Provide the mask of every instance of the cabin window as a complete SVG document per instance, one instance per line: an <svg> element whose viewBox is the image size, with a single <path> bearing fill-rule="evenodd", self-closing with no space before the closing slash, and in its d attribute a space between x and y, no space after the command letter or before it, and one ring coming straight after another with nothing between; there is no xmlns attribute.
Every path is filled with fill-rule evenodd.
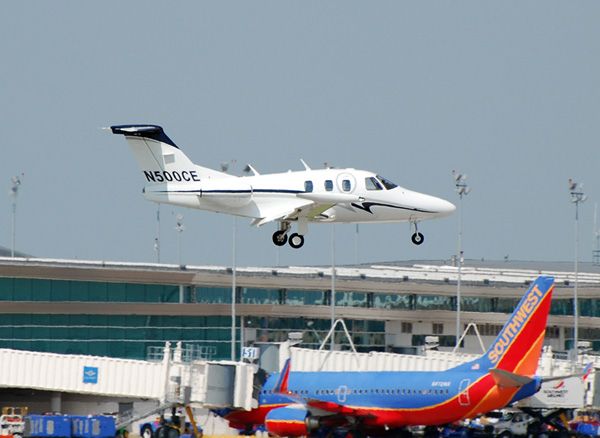
<svg viewBox="0 0 600 438"><path fill-rule="evenodd" d="M349 192L351 189L351 184L350 180L346 179L345 178L342 182L342 190L346 192Z"/></svg>
<svg viewBox="0 0 600 438"><path fill-rule="evenodd" d="M367 177L366 179L365 177L365 182L366 190L382 190L382 186L381 185L377 179L373 177Z"/></svg>
<svg viewBox="0 0 600 438"><path fill-rule="evenodd" d="M333 189L333 181L331 180L325 180L324 186L326 191L332 191Z"/></svg>
<svg viewBox="0 0 600 438"><path fill-rule="evenodd" d="M313 192L313 182L309 180L307 181L305 181L304 184L305 192Z"/></svg>

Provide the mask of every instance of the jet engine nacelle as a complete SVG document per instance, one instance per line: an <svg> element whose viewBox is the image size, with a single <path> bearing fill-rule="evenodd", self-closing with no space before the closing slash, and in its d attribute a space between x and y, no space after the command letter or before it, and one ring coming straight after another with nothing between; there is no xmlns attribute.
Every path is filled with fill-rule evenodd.
<svg viewBox="0 0 600 438"><path fill-rule="evenodd" d="M199 195L202 201L207 201L217 205L229 207L242 207L247 205L253 200L253 191L252 186L243 181L243 178L226 178L228 179L204 180L200 185Z"/></svg>
<svg viewBox="0 0 600 438"><path fill-rule="evenodd" d="M317 419L310 417L308 412L305 406L299 404L273 409L267 415L265 421L265 425L268 432L273 435L281 437L295 437L308 436L313 431L319 428L319 423Z"/></svg>

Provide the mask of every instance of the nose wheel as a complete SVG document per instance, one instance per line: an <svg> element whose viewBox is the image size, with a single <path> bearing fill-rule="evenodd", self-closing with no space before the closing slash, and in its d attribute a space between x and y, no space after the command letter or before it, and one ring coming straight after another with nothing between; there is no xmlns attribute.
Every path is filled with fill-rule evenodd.
<svg viewBox="0 0 600 438"><path fill-rule="evenodd" d="M418 232L417 232L413 234L412 233L411 240L415 245L421 245L424 241L424 236L422 233Z"/></svg>
<svg viewBox="0 0 600 438"><path fill-rule="evenodd" d="M413 244L417 245L421 245L424 241L424 235L418 231L417 224L416 222L411 223L414 227L414 232L411 237L411 240Z"/></svg>

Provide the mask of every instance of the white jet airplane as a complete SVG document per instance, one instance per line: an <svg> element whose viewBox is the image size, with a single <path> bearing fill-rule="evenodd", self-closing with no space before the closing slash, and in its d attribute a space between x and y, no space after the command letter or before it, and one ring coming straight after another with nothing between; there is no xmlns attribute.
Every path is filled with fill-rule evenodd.
<svg viewBox="0 0 600 438"><path fill-rule="evenodd" d="M249 165L254 175L237 177L229 174L194 164L164 132L159 125L118 125L110 128L114 134L122 134L128 142L141 169L146 183L143 192L145 197L152 201L252 218L252 225L259 226L275 221L279 222L279 228L272 236L273 244L283 247L288 241L292 248L299 248L303 246L309 222L332 223L410 222L414 230L411 241L417 245L423 244L424 236L417 230L417 223L423 220L447 216L455 210L455 205L445 200L405 189L371 172L349 168L344 169L330 168L313 170L302 160L305 170L262 175ZM287 236L293 222L297 223L297 231Z"/></svg>

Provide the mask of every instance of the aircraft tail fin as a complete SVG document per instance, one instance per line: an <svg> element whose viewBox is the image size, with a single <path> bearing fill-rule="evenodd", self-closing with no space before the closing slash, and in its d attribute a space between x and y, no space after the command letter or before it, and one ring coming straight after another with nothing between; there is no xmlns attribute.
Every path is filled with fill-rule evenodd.
<svg viewBox="0 0 600 438"><path fill-rule="evenodd" d="M160 126L140 124L141 125L119 125L111 126L112 133L124 135L147 182L152 183L175 182L197 182L205 178L219 178L230 177L231 175L211 169L196 165L190 160L168 136Z"/></svg>
<svg viewBox="0 0 600 438"><path fill-rule="evenodd" d="M467 369L478 370L490 370L494 369L497 376L504 372L529 377L533 376L537 369L543 343L548 315L550 310L551 298L554 287L554 277L540 276L533 283L521 299L516 308L488 350L481 357L461 366Z"/></svg>
<svg viewBox="0 0 600 438"><path fill-rule="evenodd" d="M292 359L288 358L285 363L280 373L280 376L273 389L273 392L282 393L288 393L288 387L289 375L291 368L291 360Z"/></svg>

